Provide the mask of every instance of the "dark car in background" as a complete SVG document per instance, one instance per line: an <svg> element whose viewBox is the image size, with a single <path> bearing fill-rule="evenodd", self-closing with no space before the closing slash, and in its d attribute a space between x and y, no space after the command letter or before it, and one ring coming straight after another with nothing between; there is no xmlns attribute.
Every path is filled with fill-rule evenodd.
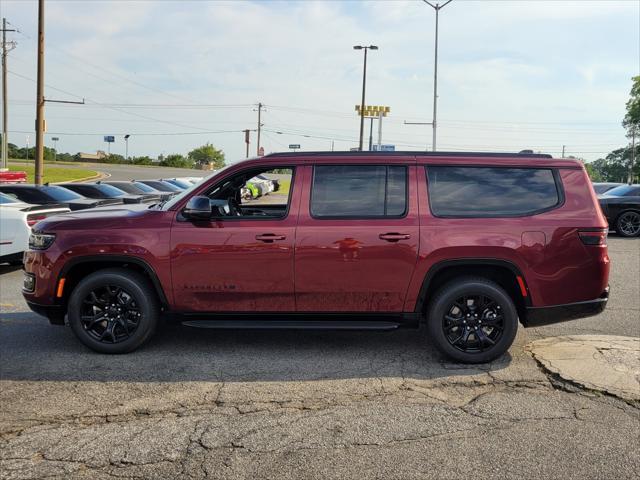
<svg viewBox="0 0 640 480"><path fill-rule="evenodd" d="M610 228L614 229L620 235L626 237L640 237L640 185L622 185L608 191L603 195L599 195L598 198L601 208L609 223Z"/></svg>
<svg viewBox="0 0 640 480"><path fill-rule="evenodd" d="M624 185L623 183L605 182L595 182L597 183L593 183L594 191L595 189L596 194L600 195L604 194L610 190L620 186Z"/></svg>
<svg viewBox="0 0 640 480"><path fill-rule="evenodd" d="M155 199L162 201L168 200L175 194L170 192L162 192L143 183L135 181L113 181L110 180L106 181L98 181L97 184L102 184L111 185L127 193L137 195L152 195L158 197Z"/></svg>
<svg viewBox="0 0 640 480"><path fill-rule="evenodd" d="M161 180L134 180L137 182L142 183L155 189L162 192L168 192L176 194L181 192L186 189L177 186L171 183Z"/></svg>
<svg viewBox="0 0 640 480"><path fill-rule="evenodd" d="M68 189L58 186L45 185L41 186L30 184L12 184L8 185L0 185L0 192L11 195L23 202L35 205L42 205L63 204L73 211L108 205L122 204L124 202L120 199L97 199L87 198Z"/></svg>
<svg viewBox="0 0 640 480"><path fill-rule="evenodd" d="M94 183L71 183L59 185L88 198L99 199L121 199L125 204L146 203L157 201L158 196L150 194L130 194L116 187L110 185Z"/></svg>

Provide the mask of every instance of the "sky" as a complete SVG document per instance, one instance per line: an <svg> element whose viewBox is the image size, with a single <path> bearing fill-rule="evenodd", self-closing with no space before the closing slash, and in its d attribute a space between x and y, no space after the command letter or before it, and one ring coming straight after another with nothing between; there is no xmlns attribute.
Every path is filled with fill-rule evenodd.
<svg viewBox="0 0 640 480"><path fill-rule="evenodd" d="M262 143L266 152L287 151L292 144L299 144L302 150L348 150L358 145L360 121L354 107L361 102L363 51L352 50L354 45L378 45L368 56L366 104L390 106L390 115L382 121L382 142L403 150L431 150L432 133L430 125L407 125L403 123L432 121L435 11L421 0L371 1L160 1L46 0L45 5L45 99L85 101L84 105L46 103L46 146L55 146L50 138L58 136L57 150L73 153L107 150L104 135L115 135L110 152L125 154L124 134L129 134L129 155L183 154L207 142L223 150L229 163L245 158L244 129L257 129L257 103L264 103ZM438 79L438 150L518 151L527 148L559 156L563 152L592 161L629 142L621 125L633 76L640 74L640 1L488 1L454 0L440 11ZM29 0L0 0L0 14L18 31L7 35L16 45L8 57L9 142L22 146L35 144L37 2ZM256 132L251 132L251 156L256 154ZM372 136L377 143L378 126L375 120ZM365 145L368 141L370 123L366 120Z"/></svg>

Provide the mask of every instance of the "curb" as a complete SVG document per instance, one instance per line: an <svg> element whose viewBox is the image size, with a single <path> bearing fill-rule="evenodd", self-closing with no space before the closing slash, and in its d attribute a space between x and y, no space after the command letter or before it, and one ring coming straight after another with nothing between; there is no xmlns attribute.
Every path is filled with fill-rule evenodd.
<svg viewBox="0 0 640 480"><path fill-rule="evenodd" d="M65 183L80 183L89 181L94 180L99 180L111 177L111 174L103 172L98 171L96 175L91 176L72 180L71 181L59 182L51 183L54 185Z"/></svg>

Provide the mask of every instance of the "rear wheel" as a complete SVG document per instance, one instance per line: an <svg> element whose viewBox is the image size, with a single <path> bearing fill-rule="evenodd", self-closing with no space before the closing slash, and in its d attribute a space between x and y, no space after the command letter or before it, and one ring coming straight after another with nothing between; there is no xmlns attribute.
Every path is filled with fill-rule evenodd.
<svg viewBox="0 0 640 480"><path fill-rule="evenodd" d="M633 237L640 236L640 212L636 211L627 211L620 214L616 220L615 227L618 234L625 237Z"/></svg>
<svg viewBox="0 0 640 480"><path fill-rule="evenodd" d="M429 336L440 351L454 360L465 363L483 363L488 362L504 354L512 344L517 331L518 317L514 303L508 294L496 283L482 278L464 278L447 283L437 292L430 304L427 314L427 321Z"/></svg>
<svg viewBox="0 0 640 480"><path fill-rule="evenodd" d="M154 333L157 325L159 310L155 292L146 279L140 274L123 269L99 270L83 279L72 292L68 307L68 315L71 328L80 341L93 350L103 353L126 353L134 350L147 341Z"/></svg>

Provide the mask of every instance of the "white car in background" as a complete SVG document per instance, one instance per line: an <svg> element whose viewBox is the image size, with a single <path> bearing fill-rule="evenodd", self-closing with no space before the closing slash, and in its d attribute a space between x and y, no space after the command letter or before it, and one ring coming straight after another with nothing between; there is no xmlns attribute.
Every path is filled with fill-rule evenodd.
<svg viewBox="0 0 640 480"><path fill-rule="evenodd" d="M70 212L70 210L63 205L46 205L40 206L23 203L8 195L0 193L0 263L18 264L22 263L22 255L24 251L28 249L29 236L31 232L31 227L41 220L47 217L58 214Z"/></svg>

